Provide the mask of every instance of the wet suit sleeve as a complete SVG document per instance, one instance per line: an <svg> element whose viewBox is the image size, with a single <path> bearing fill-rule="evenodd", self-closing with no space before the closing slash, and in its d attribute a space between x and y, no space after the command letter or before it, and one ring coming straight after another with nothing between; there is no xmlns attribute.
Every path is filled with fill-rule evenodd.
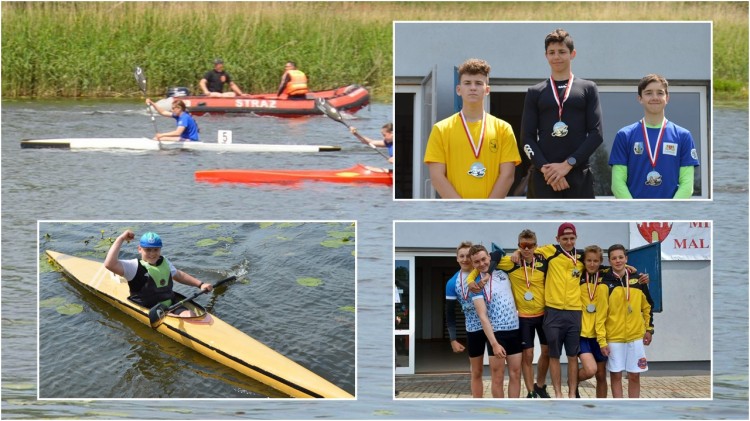
<svg viewBox="0 0 750 421"><path fill-rule="evenodd" d="M611 188L612 192L617 199L632 199L632 196L627 186L627 167L624 165L613 165L612 167Z"/></svg>
<svg viewBox="0 0 750 421"><path fill-rule="evenodd" d="M538 144L538 132L539 116L536 103L537 105L541 91L530 87L525 98L524 107L522 118L521 136L523 144L523 149L526 155L536 168L540 168L548 162Z"/></svg>
<svg viewBox="0 0 750 421"><path fill-rule="evenodd" d="M684 166L680 167L679 176L679 185L677 190L673 198L676 199L688 199L692 197L694 190L694 166Z"/></svg>
<svg viewBox="0 0 750 421"><path fill-rule="evenodd" d="M455 314L456 300L446 300L446 304L445 315L447 327L449 335L450 341L456 340L456 318Z"/></svg>

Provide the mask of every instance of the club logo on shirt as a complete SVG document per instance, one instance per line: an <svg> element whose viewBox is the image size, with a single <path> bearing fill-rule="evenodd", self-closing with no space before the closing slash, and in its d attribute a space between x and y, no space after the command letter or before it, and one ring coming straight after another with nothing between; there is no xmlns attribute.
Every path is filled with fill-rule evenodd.
<svg viewBox="0 0 750 421"><path fill-rule="evenodd" d="M692 149L691 150L691 157L696 160L698 159L697 152L695 148L694 148Z"/></svg>
<svg viewBox="0 0 750 421"><path fill-rule="evenodd" d="M678 148L676 143L664 143L663 149L663 153L666 155L670 155L675 156L677 155L677 150Z"/></svg>
<svg viewBox="0 0 750 421"><path fill-rule="evenodd" d="M497 139L493 139L490 139L489 143L490 151L494 153L496 153L498 150L498 143Z"/></svg>
<svg viewBox="0 0 750 421"><path fill-rule="evenodd" d="M635 155L642 155L644 150L644 147L642 142L635 142L633 147L633 151Z"/></svg>
<svg viewBox="0 0 750 421"><path fill-rule="evenodd" d="M528 158L530 160L531 160L533 155L534 155L534 151L532 150L531 146L527 144L527 145L524 146L524 152Z"/></svg>

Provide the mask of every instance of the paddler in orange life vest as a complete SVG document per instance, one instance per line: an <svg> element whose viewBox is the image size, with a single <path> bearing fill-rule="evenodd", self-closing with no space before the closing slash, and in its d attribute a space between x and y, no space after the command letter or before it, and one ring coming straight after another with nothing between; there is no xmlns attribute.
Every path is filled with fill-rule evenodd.
<svg viewBox="0 0 750 421"><path fill-rule="evenodd" d="M141 236L138 247L139 258L124 260L117 259L123 241L132 241L135 237L134 231L126 230L113 242L104 262L105 268L127 280L131 295L129 299L145 307L150 308L160 303L170 306L174 302L173 279L183 284L196 287L209 292L214 288L211 284L201 282L200 280L174 267L161 253L162 241L158 234L149 231ZM186 307L180 307L172 312L182 317L191 316L191 312Z"/></svg>
<svg viewBox="0 0 750 421"><path fill-rule="evenodd" d="M281 80L277 95L282 98L297 99L305 99L306 95L309 91L307 84L308 80L305 74L296 68L296 62L290 61L285 64L285 70Z"/></svg>

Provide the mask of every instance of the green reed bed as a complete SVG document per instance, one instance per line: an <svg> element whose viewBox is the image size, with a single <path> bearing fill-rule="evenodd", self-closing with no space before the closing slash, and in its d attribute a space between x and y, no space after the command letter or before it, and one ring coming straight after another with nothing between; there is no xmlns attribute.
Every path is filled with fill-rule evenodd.
<svg viewBox="0 0 750 421"><path fill-rule="evenodd" d="M213 57L223 57L227 69L245 92L276 92L285 61L292 60L309 75L311 88L322 89L353 83L391 92L392 55L390 22L375 24L373 20L351 12L341 5L293 4L241 3L125 3L3 3L2 84L4 97L97 96L133 96L139 93L133 77L133 67L140 64L148 78L150 95L162 95L167 86L187 86L194 89L203 73L211 68ZM339 9L345 10L343 14L334 13Z"/></svg>
<svg viewBox="0 0 750 421"><path fill-rule="evenodd" d="M721 101L747 102L748 70L748 4L744 2L332 2L178 2L56 2L16 3L2 2L2 81L3 97L139 96L132 73L135 64L143 67L149 79L149 95L162 95L167 86L187 86L194 90L202 74L210 68L213 57L223 57L228 70L243 90L254 93L275 92L285 60L294 60L309 76L312 89L322 89L354 83L370 87L376 99L389 101L392 93L392 20L406 20L595 21L688 21L714 21L714 97Z"/></svg>

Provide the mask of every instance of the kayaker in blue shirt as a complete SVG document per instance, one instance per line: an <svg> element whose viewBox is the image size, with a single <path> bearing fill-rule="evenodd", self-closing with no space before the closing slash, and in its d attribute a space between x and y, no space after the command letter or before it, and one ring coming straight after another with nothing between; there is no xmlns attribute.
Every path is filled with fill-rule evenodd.
<svg viewBox="0 0 750 421"><path fill-rule="evenodd" d="M174 301L173 280L183 284L196 287L209 292L214 288L211 284L205 283L181 270L177 270L168 259L161 255L162 241L159 235L153 232L147 232L141 236L138 246L138 251L140 258L125 260L117 259L123 242L135 239L134 231L125 230L113 243L104 261L105 268L127 280L131 295L129 299L145 307L150 308L160 303L170 306ZM180 316L191 316L191 312L186 307L180 307L173 312Z"/></svg>
<svg viewBox="0 0 750 421"><path fill-rule="evenodd" d="M373 139L360 135L358 136L365 140L371 145L377 147L383 147L387 148L389 156L388 161L393 164L394 162L394 144L393 123L386 123L381 129L382 140L377 140ZM358 135L358 130L354 127L350 127L350 132L356 136Z"/></svg>
<svg viewBox="0 0 750 421"><path fill-rule="evenodd" d="M154 140L175 141L199 141L199 129L197 124L191 115L187 112L185 103L181 100L176 100L172 102L171 112L164 110L149 98L146 101L147 105L151 106L162 116L175 118L177 126L174 131L163 133L156 133Z"/></svg>

